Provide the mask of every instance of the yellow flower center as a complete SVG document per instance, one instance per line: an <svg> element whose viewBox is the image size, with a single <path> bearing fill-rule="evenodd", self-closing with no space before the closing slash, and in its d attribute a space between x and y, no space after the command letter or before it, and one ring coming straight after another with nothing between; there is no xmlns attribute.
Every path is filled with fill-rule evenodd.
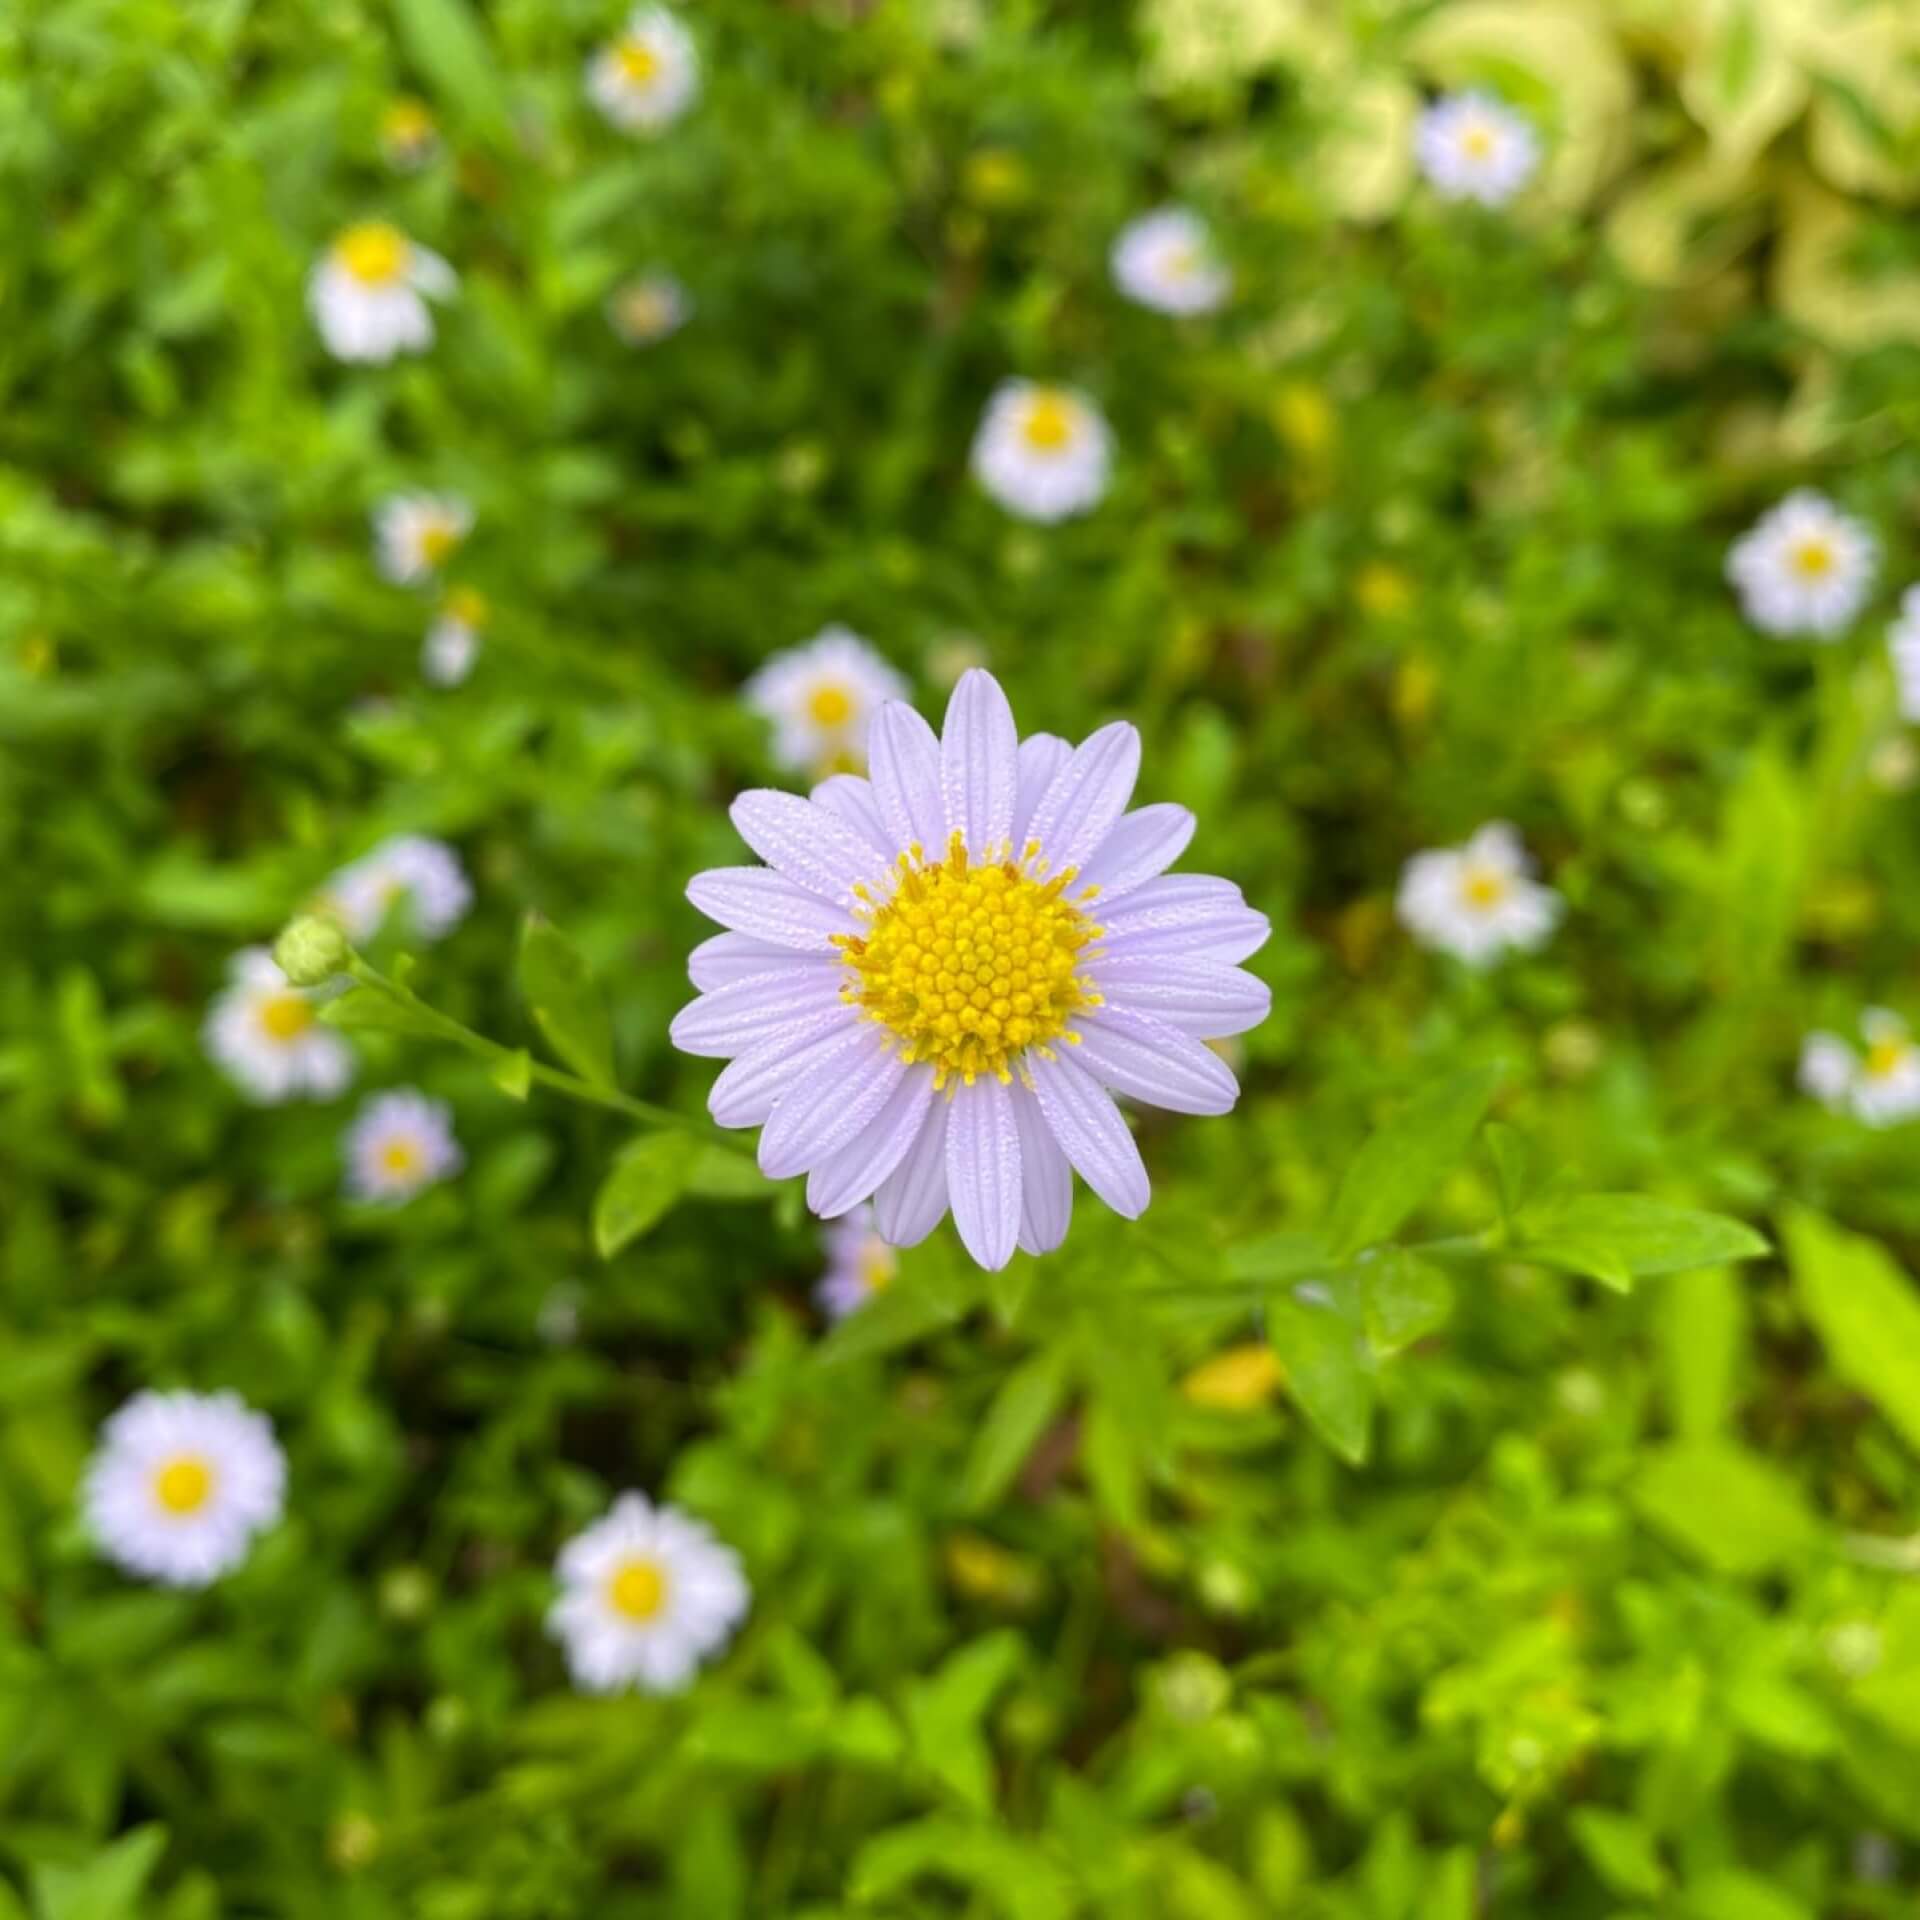
<svg viewBox="0 0 1920 1920"><path fill-rule="evenodd" d="M1835 555L1830 543L1823 539L1816 537L1801 542L1793 549L1792 564L1797 573L1807 580L1822 579L1832 572L1835 562Z"/></svg>
<svg viewBox="0 0 1920 1920"><path fill-rule="evenodd" d="M891 1247L876 1237L868 1242L860 1255L859 1272L862 1283L869 1294L878 1293L890 1285L896 1275L898 1263Z"/></svg>
<svg viewBox="0 0 1920 1920"><path fill-rule="evenodd" d="M1037 843L1029 842L1019 863L1004 855L974 867L957 832L944 862L927 865L918 846L901 856L892 896L875 907L862 887L856 890L873 922L865 935L836 936L851 976L842 993L897 1036L904 1060L932 1062L938 1087L957 1073L968 1085L982 1072L1010 1081L1010 1061L1026 1048L1079 1040L1067 1027L1073 1015L1102 1002L1077 968L1101 931L1082 909L1094 896L1091 887L1069 901L1072 868L1049 877Z"/></svg>
<svg viewBox="0 0 1920 1920"><path fill-rule="evenodd" d="M408 1138L396 1138L381 1148L379 1158L383 1172L396 1179L411 1179L421 1170L422 1155L416 1143Z"/></svg>
<svg viewBox="0 0 1920 1920"><path fill-rule="evenodd" d="M477 628L484 624L489 608L484 596L470 587L460 587L453 590L445 597L444 610L446 617L466 627Z"/></svg>
<svg viewBox="0 0 1920 1920"><path fill-rule="evenodd" d="M207 1462L196 1456L182 1455L166 1463L155 1475L153 1485L154 1497L168 1514L178 1517L186 1517L198 1511L210 1496L213 1485L213 1472Z"/></svg>
<svg viewBox="0 0 1920 1920"><path fill-rule="evenodd" d="M259 1004L258 1017L261 1028L270 1039L280 1043L289 1043L303 1034L312 1025L314 1014L311 1003L299 994L286 992L267 995Z"/></svg>
<svg viewBox="0 0 1920 1920"><path fill-rule="evenodd" d="M420 101L409 99L398 99L389 106L384 117L382 131L385 142L391 147L405 150L423 146L434 138L435 126L431 114Z"/></svg>
<svg viewBox="0 0 1920 1920"><path fill-rule="evenodd" d="M410 244L398 229L386 222L365 222L349 228L335 241L335 259L351 277L368 287L390 286L402 280L409 264Z"/></svg>
<svg viewBox="0 0 1920 1920"><path fill-rule="evenodd" d="M1886 1078L1901 1068L1908 1056L1911 1044L1904 1039L1890 1037L1875 1041L1868 1047L1863 1064L1866 1077L1877 1079Z"/></svg>
<svg viewBox="0 0 1920 1920"><path fill-rule="evenodd" d="M1487 911L1498 905L1506 897L1511 883L1506 875L1494 869L1482 866L1469 866L1462 875L1460 886L1461 897L1468 907L1477 911Z"/></svg>
<svg viewBox="0 0 1920 1920"><path fill-rule="evenodd" d="M621 40L616 49L616 58L622 75L631 85L642 88L650 86L659 74L661 64L657 52L648 44L636 38Z"/></svg>
<svg viewBox="0 0 1920 1920"><path fill-rule="evenodd" d="M1463 132L1461 139L1462 152L1471 160L1484 161L1490 157L1494 148L1494 136L1490 128L1482 124L1472 124Z"/></svg>
<svg viewBox="0 0 1920 1920"><path fill-rule="evenodd" d="M1030 401L1023 428L1024 437L1029 447L1039 452L1055 453L1064 449L1073 438L1075 422L1075 405L1069 396L1051 389L1037 391Z"/></svg>
<svg viewBox="0 0 1920 1920"><path fill-rule="evenodd" d="M607 1583L606 1594L608 1602L615 1612L637 1624L644 1624L658 1615L666 1601L667 1581L664 1569L655 1560L636 1558L621 1565Z"/></svg>
<svg viewBox="0 0 1920 1920"><path fill-rule="evenodd" d="M459 544L461 535L457 525L449 519L435 518L427 521L421 528L419 535L419 545L422 558L429 567L437 568L444 564Z"/></svg>
<svg viewBox="0 0 1920 1920"><path fill-rule="evenodd" d="M658 337L670 325L671 315L668 300L657 287L641 286L627 290L621 297L622 320L628 332L637 338L647 340Z"/></svg>
<svg viewBox="0 0 1920 1920"><path fill-rule="evenodd" d="M844 726L853 714L853 696L844 685L834 682L824 682L815 687L808 697L807 710L811 719L821 727L834 728Z"/></svg>

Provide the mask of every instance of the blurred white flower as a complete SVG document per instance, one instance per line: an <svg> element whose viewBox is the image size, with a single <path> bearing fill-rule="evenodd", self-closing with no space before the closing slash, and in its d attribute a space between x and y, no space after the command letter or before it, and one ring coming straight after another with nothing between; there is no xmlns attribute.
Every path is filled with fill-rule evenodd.
<svg viewBox="0 0 1920 1920"><path fill-rule="evenodd" d="M89 1532L107 1556L127 1571L172 1586L201 1587L243 1562L256 1535L275 1524L283 1509L285 1464L270 1422L231 1393L146 1392L135 1395L106 1422L86 1476L82 1499Z"/></svg>
<svg viewBox="0 0 1920 1920"><path fill-rule="evenodd" d="M1439 196L1450 201L1472 200L1489 207L1505 205L1528 183L1538 167L1541 152L1536 132L1525 118L1488 93L1469 91L1443 97L1422 111L1415 128L1415 157L1422 173Z"/></svg>
<svg viewBox="0 0 1920 1920"><path fill-rule="evenodd" d="M1543 944L1555 927L1562 907L1559 895L1532 879L1532 865L1514 828L1501 821L1482 826L1462 848L1425 851L1410 859L1403 870L1397 901L1398 916L1423 945L1452 954L1474 967L1491 964L1510 949L1529 950Z"/></svg>
<svg viewBox="0 0 1920 1920"><path fill-rule="evenodd" d="M703 1661L726 1642L748 1609L750 1593L737 1555L700 1523L669 1506L654 1507L636 1492L618 1498L608 1516L566 1543L555 1566L562 1592L548 1613L548 1631L562 1643L576 1685L602 1694L631 1688L655 1694L683 1689Z"/></svg>
<svg viewBox="0 0 1920 1920"><path fill-rule="evenodd" d="M374 525L377 563L382 576L399 585L417 585L441 571L471 530L474 515L468 503L456 496L425 493L406 493L389 497L375 510Z"/></svg>
<svg viewBox="0 0 1920 1920"><path fill-rule="evenodd" d="M346 1187L351 1197L368 1202L395 1203L407 1201L427 1187L454 1176L465 1162L453 1135L449 1107L414 1090L403 1088L368 1097L345 1135Z"/></svg>
<svg viewBox="0 0 1920 1920"><path fill-rule="evenodd" d="M1798 1076L1801 1089L1835 1111L1849 1113L1868 1126L1885 1127L1920 1113L1920 1046L1915 1045L1906 1021L1883 1007L1863 1011L1858 1025L1862 1046L1858 1050L1837 1034L1821 1030L1808 1035L1802 1047Z"/></svg>
<svg viewBox="0 0 1920 1920"><path fill-rule="evenodd" d="M386 363L400 353L427 349L434 340L434 320L426 299L451 296L458 282L446 260L413 242L392 224L377 221L358 224L344 231L314 266L308 281L308 304L328 350L342 361Z"/></svg>
<svg viewBox="0 0 1920 1920"><path fill-rule="evenodd" d="M885 700L908 697L909 688L900 675L859 635L837 622L824 628L807 643L772 656L747 682L743 694L749 706L772 723L775 733L772 753L778 764L795 771L814 773L864 766L868 730L874 710Z"/></svg>
<svg viewBox="0 0 1920 1920"><path fill-rule="evenodd" d="M365 941L378 932L391 913L404 903L412 932L425 939L438 939L459 923L472 903L472 889L455 851L445 843L419 834L392 837L335 874L321 891L320 906L336 914L354 941Z"/></svg>
<svg viewBox="0 0 1920 1920"><path fill-rule="evenodd" d="M610 324L623 342L636 347L656 344L678 331L692 314L692 300L676 277L662 271L652 271L635 277L619 286L608 299L607 310Z"/></svg>
<svg viewBox="0 0 1920 1920"><path fill-rule="evenodd" d="M693 104L699 89L698 59L691 36L675 17L662 6L646 6L634 11L618 38L595 53L588 65L586 83L589 97L611 123L626 132L645 133L659 131L677 119Z"/></svg>
<svg viewBox="0 0 1920 1920"><path fill-rule="evenodd" d="M1745 617L1752 625L1776 637L1802 636L1822 641L1834 641L1857 616L1871 591L1877 564L1877 543L1870 529L1812 489L1797 489L1765 515L1729 549L1726 566L1727 579L1737 590Z"/></svg>
<svg viewBox="0 0 1920 1920"><path fill-rule="evenodd" d="M1125 295L1139 304L1167 313L1187 315L1214 311L1227 300L1232 278L1216 256L1208 229L1198 216L1182 207L1165 207L1139 217L1122 230L1112 246L1110 265L1115 283Z"/></svg>
<svg viewBox="0 0 1920 1920"><path fill-rule="evenodd" d="M479 651L488 609L484 597L469 587L458 587L448 593L423 642L420 665L423 677L431 684L442 688L460 685L469 676Z"/></svg>
<svg viewBox="0 0 1920 1920"><path fill-rule="evenodd" d="M830 1320L837 1321L863 1306L890 1284L898 1272L898 1254L877 1230L872 1206L864 1203L828 1225L823 1236L828 1252L828 1270L814 1290L817 1303Z"/></svg>
<svg viewBox="0 0 1920 1920"><path fill-rule="evenodd" d="M990 401L973 444L971 465L978 482L999 504L1020 517L1051 524L1091 509L1107 491L1111 464L1111 435L1103 416L1083 394L1068 388L1012 379L1001 384Z"/></svg>
<svg viewBox="0 0 1920 1920"><path fill-rule="evenodd" d="M316 1019L326 993L293 987L264 947L250 947L235 954L229 963L229 983L211 1004L203 1029L203 1044L210 1058L251 1098L269 1105L299 1098L325 1099L341 1092L353 1078L353 1055L344 1037Z"/></svg>
<svg viewBox="0 0 1920 1920"><path fill-rule="evenodd" d="M1903 592L1897 617L1888 632L1888 649L1896 680L1899 710L1902 720L1920 723L1920 585L1912 585Z"/></svg>

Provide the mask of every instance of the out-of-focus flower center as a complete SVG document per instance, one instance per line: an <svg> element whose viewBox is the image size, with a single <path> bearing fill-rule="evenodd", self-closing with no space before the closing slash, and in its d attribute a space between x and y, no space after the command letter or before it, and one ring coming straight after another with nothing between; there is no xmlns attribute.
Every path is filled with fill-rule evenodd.
<svg viewBox="0 0 1920 1920"><path fill-rule="evenodd" d="M1824 539L1816 537L1797 543L1792 552L1791 563L1795 571L1803 578L1810 581L1823 579L1831 573L1835 564L1835 555L1831 544Z"/></svg>
<svg viewBox="0 0 1920 1920"><path fill-rule="evenodd" d="M407 151L423 148L434 140L436 129L431 114L423 104L415 100L401 99L393 102L386 111L382 126L382 138L390 148Z"/></svg>
<svg viewBox="0 0 1920 1920"><path fill-rule="evenodd" d="M1511 884L1509 877L1496 869L1470 864L1463 872L1460 887L1461 897L1467 906L1476 911L1485 912L1499 905L1508 894Z"/></svg>
<svg viewBox="0 0 1920 1920"><path fill-rule="evenodd" d="M969 1084L981 1073L1011 1080L1010 1062L1026 1048L1078 1042L1067 1026L1074 1015L1101 1002L1078 968L1100 930L1083 910L1095 889L1067 898L1074 870L1049 875L1037 843L1030 841L1017 863L1009 850L983 865L972 865L957 833L944 862L927 865L918 846L901 856L894 892L879 905L857 888L871 924L864 936L840 936L843 958L852 974L844 993L899 1038L905 1060L932 1062L939 1087L955 1074Z"/></svg>
<svg viewBox="0 0 1920 1920"><path fill-rule="evenodd" d="M437 516L426 521L418 534L421 557L429 567L439 567L449 558L460 542L461 536L458 526L449 519Z"/></svg>
<svg viewBox="0 0 1920 1920"><path fill-rule="evenodd" d="M1075 422L1074 402L1066 395L1052 390L1041 390L1031 398L1023 425L1023 435L1030 448L1040 452L1057 453L1066 448L1073 438Z"/></svg>
<svg viewBox="0 0 1920 1920"><path fill-rule="evenodd" d="M396 228L386 222L368 222L353 226L340 236L335 245L335 258L345 271L364 286L383 287L397 284L404 278L409 262L410 246L405 236Z"/></svg>
<svg viewBox="0 0 1920 1920"><path fill-rule="evenodd" d="M650 87L659 75L661 63L659 56L652 46L636 38L621 40L616 49L616 58L622 75L627 82L638 88Z"/></svg>
<svg viewBox="0 0 1920 1920"><path fill-rule="evenodd" d="M417 1143L401 1136L390 1141L380 1149L379 1158L382 1169L390 1177L401 1180L415 1178L422 1168L422 1156Z"/></svg>
<svg viewBox="0 0 1920 1920"><path fill-rule="evenodd" d="M290 1042L305 1033L313 1022L314 1014L311 1003L300 995L289 992L269 994L259 1002L258 1017L260 1026L269 1038L280 1043Z"/></svg>
<svg viewBox="0 0 1920 1920"><path fill-rule="evenodd" d="M853 710L853 699L849 690L842 684L835 682L823 682L815 687L808 697L807 708L810 718L821 727L834 728L844 726L851 717Z"/></svg>
<svg viewBox="0 0 1920 1920"><path fill-rule="evenodd" d="M861 1282L869 1294L878 1293L890 1285L897 1273L898 1262L892 1248L876 1235L868 1239L861 1251L858 1265Z"/></svg>
<svg viewBox="0 0 1920 1920"><path fill-rule="evenodd" d="M1169 278L1177 281L1191 279L1200 273L1205 262L1202 250L1195 244L1187 242L1170 249L1165 258L1165 270Z"/></svg>
<svg viewBox="0 0 1920 1920"><path fill-rule="evenodd" d="M1495 145L1495 137L1491 128L1484 123L1472 123L1463 132L1461 138L1461 149L1466 158L1476 161L1485 161L1492 156Z"/></svg>
<svg viewBox="0 0 1920 1920"><path fill-rule="evenodd" d="M1897 1072L1907 1060L1911 1044L1903 1038L1887 1037L1875 1041L1868 1047L1863 1065L1866 1076L1873 1079L1883 1079Z"/></svg>
<svg viewBox="0 0 1920 1920"><path fill-rule="evenodd" d="M197 1456L181 1455L165 1463L154 1476L153 1489L155 1499L169 1515L186 1518L199 1510L210 1496L213 1486L213 1472L208 1463Z"/></svg>
<svg viewBox="0 0 1920 1920"><path fill-rule="evenodd" d="M620 312L623 325L629 334L640 340L655 340L668 330L672 322L672 311L669 299L658 287L642 285L627 289L620 295Z"/></svg>
<svg viewBox="0 0 1920 1920"><path fill-rule="evenodd" d="M444 613L447 618L463 626L476 629L484 623L489 608L483 595L469 587L458 587L447 594L444 604Z"/></svg>
<svg viewBox="0 0 1920 1920"><path fill-rule="evenodd" d="M666 1601L667 1581L664 1569L652 1559L637 1557L622 1564L607 1582L606 1597L613 1610L627 1620L637 1624L647 1623L658 1615Z"/></svg>

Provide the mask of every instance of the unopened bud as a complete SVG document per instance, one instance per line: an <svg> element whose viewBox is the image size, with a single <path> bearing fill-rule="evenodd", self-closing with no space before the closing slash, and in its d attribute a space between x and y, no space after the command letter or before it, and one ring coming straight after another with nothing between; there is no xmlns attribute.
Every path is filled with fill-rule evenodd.
<svg viewBox="0 0 1920 1920"><path fill-rule="evenodd" d="M334 921L315 915L304 915L291 922L280 935L273 948L273 959L291 984L302 989L320 986L345 970L351 950L344 932Z"/></svg>

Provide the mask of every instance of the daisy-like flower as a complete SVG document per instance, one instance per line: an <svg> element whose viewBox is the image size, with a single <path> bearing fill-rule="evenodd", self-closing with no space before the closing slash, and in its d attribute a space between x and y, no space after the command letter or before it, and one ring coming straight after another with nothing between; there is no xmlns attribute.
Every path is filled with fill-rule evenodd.
<svg viewBox="0 0 1920 1920"><path fill-rule="evenodd" d="M264 947L250 947L235 954L229 964L229 983L211 1004L202 1032L206 1052L237 1086L258 1102L271 1105L301 1098L325 1099L340 1093L353 1078L353 1056L344 1036L317 1020L325 992L294 987Z"/></svg>
<svg viewBox="0 0 1920 1920"><path fill-rule="evenodd" d="M416 97L402 96L391 100L382 117L380 127L380 146L387 164L398 172L417 172L429 164L441 151L437 126L428 107Z"/></svg>
<svg viewBox="0 0 1920 1920"><path fill-rule="evenodd" d="M726 1643L749 1607L750 1591L737 1555L704 1525L670 1506L655 1507L636 1492L619 1497L606 1517L565 1544L555 1566L562 1591L548 1613L548 1630L563 1646L576 1685L601 1694L633 1689L656 1694L682 1690L702 1662Z"/></svg>
<svg viewBox="0 0 1920 1920"><path fill-rule="evenodd" d="M698 59L692 38L671 12L657 5L636 9L618 38L598 51L588 63L586 86L590 98L612 125L631 133L656 133L682 116L695 101L699 87Z"/></svg>
<svg viewBox="0 0 1920 1920"><path fill-rule="evenodd" d="M976 436L971 455L972 470L985 491L1010 512L1038 523L1054 523L1092 509L1107 491L1111 464L1111 435L1103 416L1083 394L1066 387L1011 380L1002 383L991 399Z"/></svg>
<svg viewBox="0 0 1920 1920"><path fill-rule="evenodd" d="M774 724L773 754L779 765L795 771L821 773L864 765L869 726L878 707L887 700L905 698L909 690L905 681L856 632L833 623L802 645L773 656L749 679L743 692L749 705Z"/></svg>
<svg viewBox="0 0 1920 1920"><path fill-rule="evenodd" d="M333 913L356 942L370 938L403 902L412 932L425 939L439 939L462 920L472 902L472 889L455 851L445 843L422 835L402 835L391 838L335 874L322 890L320 906Z"/></svg>
<svg viewBox="0 0 1920 1920"><path fill-rule="evenodd" d="M1439 196L1450 201L1471 200L1492 208L1506 204L1527 184L1537 169L1541 155L1538 138L1529 121L1493 96L1478 90L1443 97L1422 111L1415 128L1415 157L1421 172Z"/></svg>
<svg viewBox="0 0 1920 1920"><path fill-rule="evenodd" d="M1901 599L1899 613L1888 632L1888 649L1896 680L1899 712L1903 720L1920 723L1920 585L1907 587Z"/></svg>
<svg viewBox="0 0 1920 1920"><path fill-rule="evenodd" d="M468 677L479 651L488 609L484 596L465 586L451 589L423 642L420 669L428 683L445 688L459 685Z"/></svg>
<svg viewBox="0 0 1920 1920"><path fill-rule="evenodd" d="M1904 1018L1885 1008L1868 1008L1858 1022L1862 1045L1858 1050L1839 1035L1820 1030L1808 1036L1803 1046L1798 1075L1802 1089L1834 1110L1849 1113L1869 1126L1885 1127L1920 1113L1920 1051Z"/></svg>
<svg viewBox="0 0 1920 1920"><path fill-rule="evenodd" d="M1822 641L1836 640L1857 615L1870 593L1877 564L1877 544L1870 529L1812 489L1797 489L1759 519L1729 550L1725 573L1740 597L1743 613L1752 625L1778 638L1800 636Z"/></svg>
<svg viewBox="0 0 1920 1920"><path fill-rule="evenodd" d="M1510 949L1531 950L1546 941L1560 917L1561 897L1532 878L1532 863L1514 829L1501 821L1482 826L1462 848L1424 851L1410 859L1403 870L1397 901L1398 916L1422 944L1452 954L1474 967L1491 964Z"/></svg>
<svg viewBox="0 0 1920 1920"><path fill-rule="evenodd" d="M607 310L609 322L620 339L629 346L642 347L658 343L680 330L692 313L692 302L683 285L671 274L655 271L642 274L622 284L608 297Z"/></svg>
<svg viewBox="0 0 1920 1920"><path fill-rule="evenodd" d="M1199 217L1183 207L1165 207L1139 217L1122 230L1113 244L1110 263L1112 275L1121 292L1137 303L1165 313L1187 315L1214 311L1224 303L1232 286L1230 276L1216 256L1207 227Z"/></svg>
<svg viewBox="0 0 1920 1920"><path fill-rule="evenodd" d="M425 493L407 493L389 497L377 509L373 517L377 565L384 578L400 585L419 585L442 571L471 530L474 515L468 503L456 496Z"/></svg>
<svg viewBox="0 0 1920 1920"><path fill-rule="evenodd" d="M1225 1114L1238 1096L1234 1075L1203 1041L1253 1028L1269 1011L1269 990L1237 965L1265 943L1269 925L1227 881L1166 873L1196 826L1185 808L1161 804L1127 811L1141 752L1135 728L1114 722L1075 747L1044 733L1020 744L1005 693L978 668L957 683L939 739L911 707L888 702L875 717L869 747L873 777L829 780L807 798L759 790L734 802L732 821L767 866L712 870L689 883L692 903L731 930L702 944L689 967L700 997L674 1020L672 1037L685 1052L729 1059L708 1104L722 1126L762 1126L758 1161L770 1179L806 1173L811 1210L835 1219L871 1197L880 1234L896 1247L921 1241L951 1208L964 1246L983 1268L1004 1267L1017 1244L1036 1254L1058 1247L1069 1227L1074 1169L1111 1208L1132 1219L1149 1203L1148 1173L1112 1095L1191 1114Z"/></svg>
<svg viewBox="0 0 1920 1920"><path fill-rule="evenodd" d="M213 1395L147 1391L136 1395L106 1421L86 1476L83 1503L89 1531L106 1555L128 1572L171 1586L202 1587L238 1566L247 1556L255 1536L276 1523L283 1509L285 1467L271 1424L229 1391Z"/></svg>
<svg viewBox="0 0 1920 1920"><path fill-rule="evenodd" d="M829 1226L825 1234L829 1263L827 1272L815 1287L815 1300L830 1320L838 1321L864 1305L891 1283L899 1271L896 1250L877 1232L871 1206L862 1204Z"/></svg>
<svg viewBox="0 0 1920 1920"><path fill-rule="evenodd" d="M451 296L458 282L446 260L415 243L390 222L372 221L357 224L343 231L312 269L308 284L309 307L329 352L342 361L386 363L400 353L426 350L434 340L434 321L427 299Z"/></svg>
<svg viewBox="0 0 1920 1920"><path fill-rule="evenodd" d="M399 1089L367 1098L345 1136L346 1186L350 1196L364 1201L395 1204L409 1200L427 1187L454 1176L465 1162L453 1135L449 1107L412 1089Z"/></svg>

